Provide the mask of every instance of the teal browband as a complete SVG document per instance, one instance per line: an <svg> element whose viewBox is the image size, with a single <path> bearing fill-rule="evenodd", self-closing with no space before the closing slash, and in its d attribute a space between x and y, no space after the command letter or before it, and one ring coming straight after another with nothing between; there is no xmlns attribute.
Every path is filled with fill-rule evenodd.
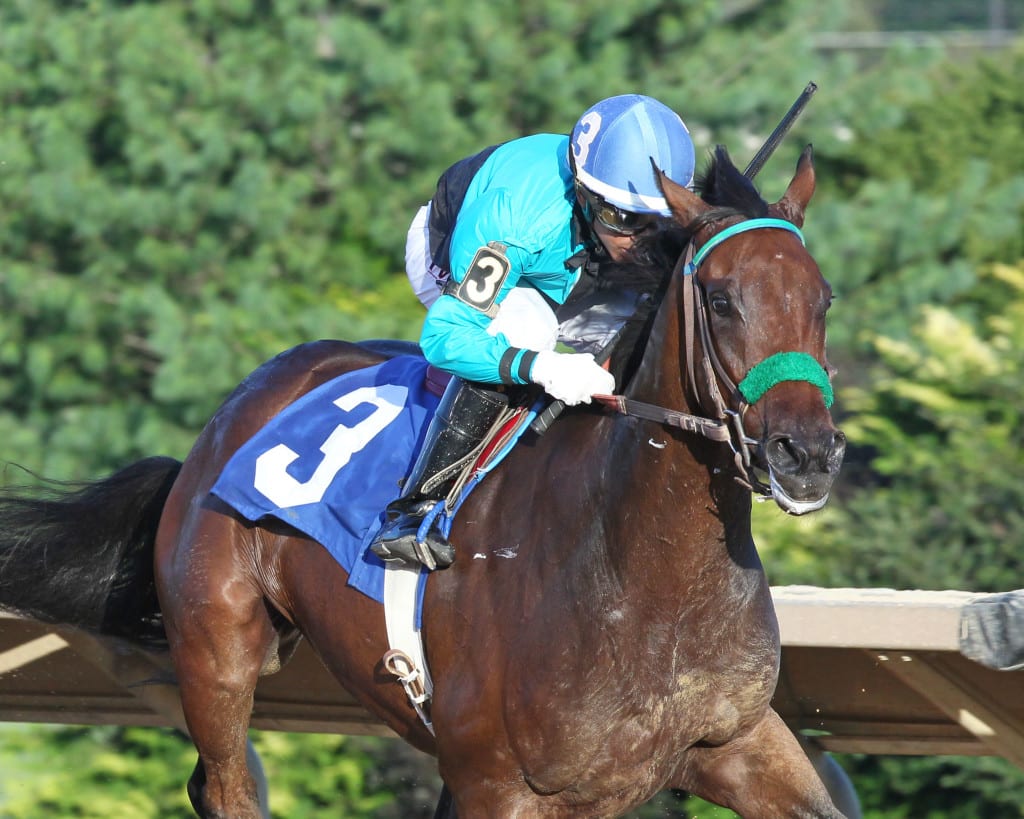
<svg viewBox="0 0 1024 819"><path fill-rule="evenodd" d="M738 234L757 229L770 228L786 230L795 234L804 245L806 243L800 229L790 222L781 219L771 218L755 218L738 223L723 230L711 238L708 242L703 245L686 268L685 275L691 275L710 252L726 240Z"/></svg>
<svg viewBox="0 0 1024 819"><path fill-rule="evenodd" d="M799 352L780 352L769 357L751 368L738 386L741 395L751 405L757 402L769 389L784 381L806 381L817 387L822 393L826 407L831 407L834 399L833 390L827 373L814 357L807 353ZM759 218L743 221L722 230L701 247L685 270L685 275L692 275L711 251L723 242L738 234L752 230L766 228L786 230L794 234L805 244L803 235L799 228L785 220L773 218Z"/></svg>

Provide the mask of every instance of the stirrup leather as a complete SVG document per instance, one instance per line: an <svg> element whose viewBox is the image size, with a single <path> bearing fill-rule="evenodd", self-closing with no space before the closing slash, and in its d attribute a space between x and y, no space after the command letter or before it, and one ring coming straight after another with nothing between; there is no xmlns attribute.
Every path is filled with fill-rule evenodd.
<svg viewBox="0 0 1024 819"><path fill-rule="evenodd" d="M420 533L424 519L459 488L460 475L470 469L496 422L508 408L509 399L505 394L454 377L449 384L427 429L423 447L403 487L403 496L388 506L385 523L370 547L374 554L385 560L402 561L412 565L421 564L432 570L449 566L455 558L454 547L433 523L421 538Z"/></svg>

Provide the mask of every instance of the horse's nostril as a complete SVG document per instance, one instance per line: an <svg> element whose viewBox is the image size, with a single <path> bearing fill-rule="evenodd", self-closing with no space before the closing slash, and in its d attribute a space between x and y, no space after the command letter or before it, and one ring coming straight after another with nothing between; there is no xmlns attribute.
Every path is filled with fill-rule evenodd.
<svg viewBox="0 0 1024 819"><path fill-rule="evenodd" d="M811 469L813 463L821 471L831 473L837 472L844 458L846 438L842 432L837 430L808 441L802 441L790 436L779 435L769 440L764 449L768 463L772 470L779 474L802 474Z"/></svg>
<svg viewBox="0 0 1024 819"><path fill-rule="evenodd" d="M832 445L828 454L827 463L830 471L838 472L844 459L846 444L846 437L844 433L837 430L832 438Z"/></svg>
<svg viewBox="0 0 1024 819"><path fill-rule="evenodd" d="M788 474L800 471L807 461L807 454L805 449L797 444L790 438L786 436L779 436L770 440L766 448L767 460L772 469L779 473Z"/></svg>

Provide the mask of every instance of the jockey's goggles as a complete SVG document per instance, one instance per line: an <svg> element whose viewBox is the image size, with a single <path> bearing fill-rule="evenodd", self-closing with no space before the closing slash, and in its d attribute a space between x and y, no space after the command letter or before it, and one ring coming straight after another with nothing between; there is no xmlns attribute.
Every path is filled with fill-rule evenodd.
<svg viewBox="0 0 1024 819"><path fill-rule="evenodd" d="M642 232L654 224L657 218L657 214L631 212L615 206L581 184L577 183L577 189L580 193L583 200L583 209L584 215L588 222L596 220L611 233L622 236L632 236Z"/></svg>

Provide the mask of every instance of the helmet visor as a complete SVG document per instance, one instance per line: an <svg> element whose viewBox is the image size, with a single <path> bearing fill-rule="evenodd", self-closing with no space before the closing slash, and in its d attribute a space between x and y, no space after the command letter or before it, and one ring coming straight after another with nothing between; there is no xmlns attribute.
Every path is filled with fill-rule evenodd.
<svg viewBox="0 0 1024 819"><path fill-rule="evenodd" d="M657 218L657 214L637 213L620 208L608 202L599 195L591 191L582 185L577 184L577 188L580 192L584 201L584 214L589 221L596 220L611 233L624 236L629 236L641 233L653 225Z"/></svg>

